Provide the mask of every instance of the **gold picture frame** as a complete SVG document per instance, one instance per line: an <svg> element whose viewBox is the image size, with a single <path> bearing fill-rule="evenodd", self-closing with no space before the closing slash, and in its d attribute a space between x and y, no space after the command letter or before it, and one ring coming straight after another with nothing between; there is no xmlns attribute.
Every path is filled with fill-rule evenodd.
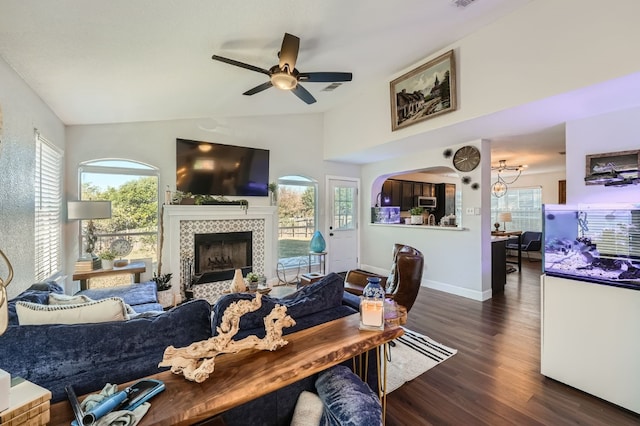
<svg viewBox="0 0 640 426"><path fill-rule="evenodd" d="M390 96L392 131L400 129L457 109L457 91L455 58L454 51L451 50L391 81L390 86Z"/></svg>

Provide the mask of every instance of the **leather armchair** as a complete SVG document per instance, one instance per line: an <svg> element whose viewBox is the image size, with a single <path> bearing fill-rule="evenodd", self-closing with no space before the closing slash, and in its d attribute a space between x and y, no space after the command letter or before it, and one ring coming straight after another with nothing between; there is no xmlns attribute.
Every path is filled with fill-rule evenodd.
<svg viewBox="0 0 640 426"><path fill-rule="evenodd" d="M345 290L356 295L361 295L369 277L376 276L381 278L381 284L385 289L386 297L392 299L398 304L404 306L409 311L414 303L420 288L424 264L424 258L422 253L418 250L410 246L396 243L393 249L393 263L388 277L370 273L360 270L352 270L347 272L345 279Z"/></svg>

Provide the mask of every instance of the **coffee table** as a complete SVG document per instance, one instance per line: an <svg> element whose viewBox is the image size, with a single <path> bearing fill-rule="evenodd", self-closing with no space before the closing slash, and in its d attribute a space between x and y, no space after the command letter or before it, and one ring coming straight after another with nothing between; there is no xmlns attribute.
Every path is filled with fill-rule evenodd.
<svg viewBox="0 0 640 426"><path fill-rule="evenodd" d="M149 376L165 382L166 390L150 400L152 406L139 425L190 425L213 417L227 410L264 395L374 349L379 348L404 333L403 328L396 326L388 326L382 331L359 331L359 314L349 316L287 335L288 345L275 351L244 351L237 354L226 354L216 359L215 371L208 380L200 384L189 381L168 371ZM69 402L63 401L51 406L51 424L69 424L74 417ZM386 362L384 362L380 372L382 380L386 379ZM387 397L382 393L383 413ZM134 381L119 387L124 388ZM264 365L272 366L265 370ZM378 356L378 360L387 358ZM383 383L382 390L387 386Z"/></svg>

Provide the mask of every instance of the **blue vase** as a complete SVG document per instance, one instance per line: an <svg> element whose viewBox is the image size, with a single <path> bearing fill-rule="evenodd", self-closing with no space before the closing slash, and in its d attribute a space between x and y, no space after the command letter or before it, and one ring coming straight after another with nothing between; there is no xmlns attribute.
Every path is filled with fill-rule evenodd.
<svg viewBox="0 0 640 426"><path fill-rule="evenodd" d="M381 279L378 277L367 277L367 284L363 290L363 297L374 299L378 299L384 302L385 292L384 288L380 284Z"/></svg>
<svg viewBox="0 0 640 426"><path fill-rule="evenodd" d="M376 277L369 277L367 280L367 284L363 290L360 305L360 324L359 328L365 330L384 330L384 302L385 292L380 283L380 278Z"/></svg>
<svg viewBox="0 0 640 426"><path fill-rule="evenodd" d="M326 247L326 243L320 231L315 231L310 242L310 250L315 253L319 253L324 252L324 251Z"/></svg>

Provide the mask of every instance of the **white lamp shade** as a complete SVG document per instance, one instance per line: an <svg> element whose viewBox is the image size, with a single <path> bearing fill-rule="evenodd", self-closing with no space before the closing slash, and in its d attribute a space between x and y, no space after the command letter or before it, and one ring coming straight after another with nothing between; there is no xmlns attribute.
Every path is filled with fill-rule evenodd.
<svg viewBox="0 0 640 426"><path fill-rule="evenodd" d="M502 212L498 214L498 222L510 222L512 221L512 217L511 212Z"/></svg>
<svg viewBox="0 0 640 426"><path fill-rule="evenodd" d="M106 219L111 218L111 201L69 201L67 204L67 213L68 220L79 220L102 219Z"/></svg>

